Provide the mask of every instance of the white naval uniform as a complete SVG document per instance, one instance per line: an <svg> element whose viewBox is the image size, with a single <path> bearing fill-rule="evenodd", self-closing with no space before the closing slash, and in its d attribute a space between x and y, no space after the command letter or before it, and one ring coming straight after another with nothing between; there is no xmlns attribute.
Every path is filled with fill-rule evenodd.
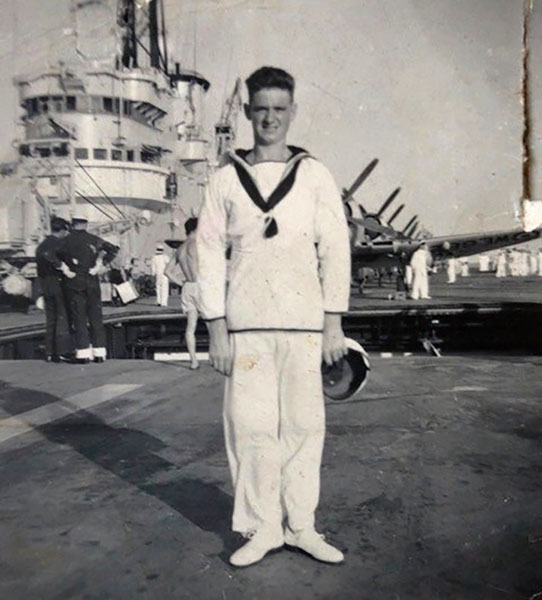
<svg viewBox="0 0 542 600"><path fill-rule="evenodd" d="M510 272L511 276L515 277L519 276L519 254L516 250L512 250L510 254Z"/></svg>
<svg viewBox="0 0 542 600"><path fill-rule="evenodd" d="M406 285L410 288L412 286L413 278L413 274L412 267L409 263L405 268L405 281Z"/></svg>
<svg viewBox="0 0 542 600"><path fill-rule="evenodd" d="M169 291L169 280L165 274L165 270L169 261L168 255L163 254L155 254L151 260L151 273L155 278L156 294L157 304L164 307L168 305Z"/></svg>
<svg viewBox="0 0 542 600"><path fill-rule="evenodd" d="M502 278L506 277L507 273L506 272L506 255L503 251L497 255L496 276L498 278Z"/></svg>
<svg viewBox="0 0 542 600"><path fill-rule="evenodd" d="M522 254L522 275L525 276L529 276L530 274L530 256L528 251L523 251Z"/></svg>
<svg viewBox="0 0 542 600"><path fill-rule="evenodd" d="M447 273L447 282L450 283L455 283L456 281L456 261L455 257L450 257L447 261L447 265L446 269Z"/></svg>
<svg viewBox="0 0 542 600"><path fill-rule="evenodd" d="M340 195L331 174L322 164L306 155L300 160L294 185L280 202L267 214L252 198L242 184L232 161L211 176L199 220L196 239L199 264L200 308L206 320L226 317L234 360L232 375L227 379L223 414L226 446L235 492L233 530L245 533L263 528L279 528L286 512L289 526L294 530L312 527L319 496L319 476L325 426L321 371L322 333L325 311L339 313L348 309L350 274L349 235ZM292 169L296 159L284 163L264 162L251 166L235 158L252 177L263 198L269 200L270 194ZM226 239L231 240L232 250L228 288L226 294ZM266 238L264 232L271 218L277 223L278 234Z"/></svg>
<svg viewBox="0 0 542 600"><path fill-rule="evenodd" d="M413 278L412 279L412 287L411 298L416 300L419 299L429 299L429 293L428 271L429 253L425 248L418 248L413 254L411 258L410 265L412 269Z"/></svg>
<svg viewBox="0 0 542 600"><path fill-rule="evenodd" d="M489 256L485 255L480 255L479 258L479 271L482 272L487 272L489 269Z"/></svg>

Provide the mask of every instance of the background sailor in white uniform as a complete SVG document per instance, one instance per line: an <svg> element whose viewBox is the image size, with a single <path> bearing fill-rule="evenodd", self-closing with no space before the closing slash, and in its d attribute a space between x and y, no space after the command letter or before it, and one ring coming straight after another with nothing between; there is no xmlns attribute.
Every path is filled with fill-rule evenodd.
<svg viewBox="0 0 542 600"><path fill-rule="evenodd" d="M499 251L496 262L496 278L504 278L507 276L506 265L508 255L503 251Z"/></svg>
<svg viewBox="0 0 542 600"><path fill-rule="evenodd" d="M450 283L455 283L456 281L456 261L455 257L451 256L447 261L446 271L447 273L447 282Z"/></svg>
<svg viewBox="0 0 542 600"><path fill-rule="evenodd" d="M165 271L169 260L168 256L164 253L164 246L160 243L156 248L156 252L152 258L151 263L151 274L155 277L156 297L157 305L165 307L168 305L169 291L169 280L165 274Z"/></svg>
<svg viewBox="0 0 542 600"><path fill-rule="evenodd" d="M431 256L428 250L426 242L422 242L419 248L412 255L410 263L413 275L412 284L411 298L415 300L420 299L430 299L429 292L429 287L428 274L431 263Z"/></svg>

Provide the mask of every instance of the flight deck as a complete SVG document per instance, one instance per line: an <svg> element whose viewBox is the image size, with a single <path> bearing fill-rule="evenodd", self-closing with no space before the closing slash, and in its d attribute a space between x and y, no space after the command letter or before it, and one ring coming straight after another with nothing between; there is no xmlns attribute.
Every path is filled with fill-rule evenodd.
<svg viewBox="0 0 542 600"><path fill-rule="evenodd" d="M112 360L102 365L47 364L42 361L3 361L0 366L2 372L0 446L1 597L12 600L133 599L137 598L242 600L255 599L368 600L411 599L490 600L535 598L542 589L542 507L540 500L542 417L542 359L510 357L422 357L374 358L370 382L362 393L348 401L327 403L327 433L322 472L322 494L317 519L318 529L347 554L343 565L329 566L284 548L253 567L237 570L227 563L228 556L243 540L230 532L232 493L221 427L221 377L206 364L193 373L186 364L136 360Z"/></svg>
<svg viewBox="0 0 542 600"><path fill-rule="evenodd" d="M232 490L224 446L221 417L222 379L205 360L196 372L179 359L184 321L174 296L168 310L153 306L150 298L121 308L105 308L112 350L125 355L102 364L55 364L37 360L1 360L0 370L0 597L12 600L130 599L306 600L482 600L535 599L542 593L542 505L540 501L542 464L542 354L540 350L542 278L499 281L480 273L452 287L433 277L431 301L387 300L392 286L370 287L365 297L355 296L344 324L369 350L372 369L366 387L349 400L326 401L327 427L317 528L346 554L344 565L330 566L284 548L251 567L236 570L227 559L243 540L231 532ZM0 313L0 337L5 359L12 352L40 354L43 314ZM421 340L434 340L440 356L426 350ZM199 351L206 352L205 327L201 328Z"/></svg>
<svg viewBox="0 0 542 600"><path fill-rule="evenodd" d="M534 276L519 278L497 279L490 273L475 273L467 278L460 278L452 285L446 283L445 274L441 272L431 277L431 299L414 301L398 296L392 283L384 280L380 288L374 283L361 295L353 291L348 312L343 320L346 333L372 352L427 352L427 341L441 352L501 351L532 354L542 354L542 277ZM185 358L184 332L187 320L181 309L179 296L171 295L168 308L156 306L154 297L144 297L125 306L104 305L104 321L106 325L108 357L151 359L155 357ZM38 359L44 357L44 341L45 321L43 311L33 309L27 313L6 310L0 313L0 359ZM200 321L197 332L198 350L204 355L208 348L206 325Z"/></svg>

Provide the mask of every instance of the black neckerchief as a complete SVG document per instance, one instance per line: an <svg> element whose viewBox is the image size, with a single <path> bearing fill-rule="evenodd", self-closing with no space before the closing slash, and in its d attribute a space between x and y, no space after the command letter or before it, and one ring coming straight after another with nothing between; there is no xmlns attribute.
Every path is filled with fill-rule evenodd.
<svg viewBox="0 0 542 600"><path fill-rule="evenodd" d="M262 196L249 170L250 165L246 161L246 157L251 150L237 150L229 154L242 186L247 194L258 208L264 213L268 213L283 200L292 188L295 182L298 168L302 160L310 156L308 152L301 148L293 146L287 146L292 154L286 163L286 168L277 186L273 191L266 202ZM264 232L264 237L269 238L275 236L278 232L278 226L274 218L266 217L266 228Z"/></svg>

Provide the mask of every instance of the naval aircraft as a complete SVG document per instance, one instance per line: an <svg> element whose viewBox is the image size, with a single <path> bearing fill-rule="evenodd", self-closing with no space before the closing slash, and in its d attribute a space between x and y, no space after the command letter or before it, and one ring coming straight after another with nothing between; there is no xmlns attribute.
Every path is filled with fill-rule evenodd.
<svg viewBox="0 0 542 600"><path fill-rule="evenodd" d="M417 231L419 224L417 216L412 217L402 230L395 229L392 224L405 207L402 203L388 219L384 219L384 213L390 206L400 192L400 188L395 189L376 213L369 213L361 203L354 200L354 194L375 168L379 160L374 158L360 174L349 189L343 189L342 197L350 231L352 262L352 269L354 274L364 267L377 270L383 268L397 267L401 268L408 264L413 253L425 242L434 260L441 260L452 257L456 258L470 256L485 252L534 240L541 238L542 228L526 231L522 229L502 230L483 233L471 233L434 237L423 236Z"/></svg>

